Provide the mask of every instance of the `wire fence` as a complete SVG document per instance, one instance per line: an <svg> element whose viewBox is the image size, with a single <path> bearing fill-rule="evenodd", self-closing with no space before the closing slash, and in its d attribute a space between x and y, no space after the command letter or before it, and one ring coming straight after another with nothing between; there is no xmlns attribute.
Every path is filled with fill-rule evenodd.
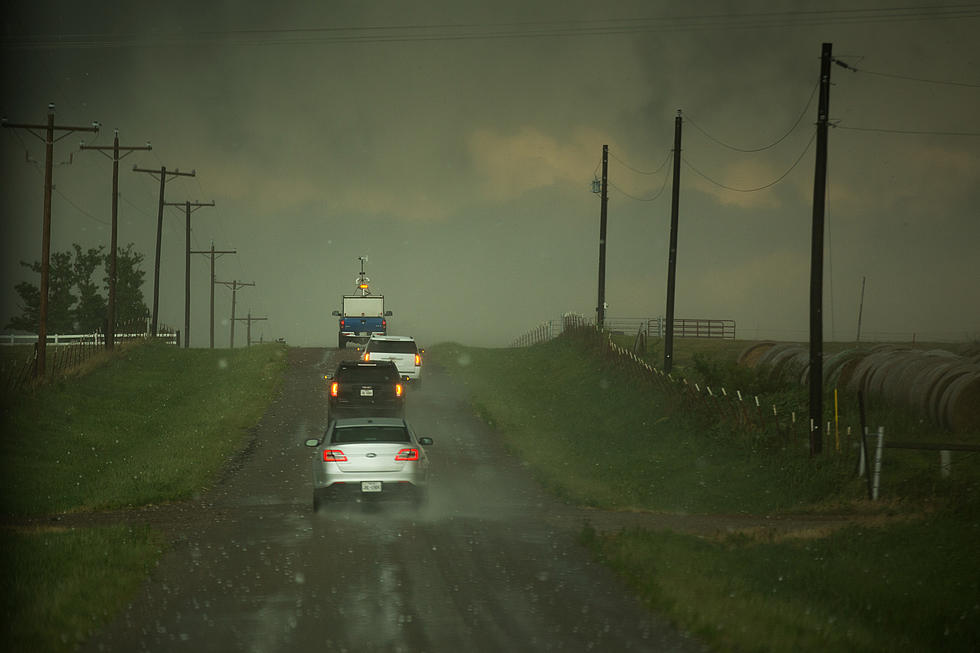
<svg viewBox="0 0 980 653"><path fill-rule="evenodd" d="M53 334L47 336L46 357L43 376L39 376L38 335L0 334L0 350L0 387L6 398L25 391L31 391L50 379L66 377L89 360L107 349L105 337L101 330L88 334ZM150 338L149 328L141 321L133 324L120 325L114 339L117 344L135 340ZM179 332L166 326L158 330L156 341L175 345L179 344Z"/></svg>

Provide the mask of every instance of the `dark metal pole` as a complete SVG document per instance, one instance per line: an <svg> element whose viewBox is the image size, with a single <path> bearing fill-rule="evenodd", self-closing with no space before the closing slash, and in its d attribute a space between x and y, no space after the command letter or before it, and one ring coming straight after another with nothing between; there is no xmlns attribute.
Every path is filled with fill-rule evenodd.
<svg viewBox="0 0 980 653"><path fill-rule="evenodd" d="M214 347L214 318L215 274L215 249L212 241L210 253L211 264L210 291L210 339L209 346L212 350Z"/></svg>
<svg viewBox="0 0 980 653"><path fill-rule="evenodd" d="M232 301L230 341L230 348L234 350L235 322L236 299L238 284L237 280L233 280L232 291Z"/></svg>
<svg viewBox="0 0 980 653"><path fill-rule="evenodd" d="M822 452L823 393L822 372L822 342L823 338L822 307L823 278L824 222L825 205L830 78L832 43L823 43L822 48L817 129L817 143L813 200L810 294L810 334L809 379L810 455Z"/></svg>
<svg viewBox="0 0 980 653"><path fill-rule="evenodd" d="M118 129L114 133L113 150L112 187L111 222L111 227L109 261L109 282L107 306L107 318L105 334L105 347L110 350L114 348L115 330L115 311L117 276L117 241L118 219L118 182L119 144Z"/></svg>
<svg viewBox="0 0 980 653"><path fill-rule="evenodd" d="M151 336L157 336L158 324L159 290L162 229L164 207L166 178L167 176L166 167L161 166L160 171L160 180L158 210L158 216L155 251L154 281L151 332Z"/></svg>
<svg viewBox="0 0 980 653"><path fill-rule="evenodd" d="M38 377L44 376L46 363L46 343L50 266L49 262L51 233L51 195L53 179L54 112L54 104L49 105L45 143L46 149L42 234L42 248L38 336L36 365L35 372Z"/></svg>
<svg viewBox="0 0 980 653"><path fill-rule="evenodd" d="M863 310L863 306L865 290L866 277L862 277L862 285L857 326L856 343L860 343Z"/></svg>
<svg viewBox="0 0 980 653"><path fill-rule="evenodd" d="M191 251L190 247L191 231L191 205L190 201L185 201L185 208L186 226L185 229L185 309L184 332L184 348L189 348L190 316L190 265Z"/></svg>
<svg viewBox="0 0 980 653"><path fill-rule="evenodd" d="M605 275L606 253L607 209L608 145L603 145L602 154L601 204L600 215L599 254L598 285L598 300L596 325L600 330L604 327L605 307Z"/></svg>
<svg viewBox="0 0 980 653"><path fill-rule="evenodd" d="M665 335L664 373L671 373L673 356L672 357L674 324L675 281L677 250L677 238L679 207L679 194L682 122L681 110L677 110L675 121L674 156L673 161L673 179L668 266L667 297Z"/></svg>

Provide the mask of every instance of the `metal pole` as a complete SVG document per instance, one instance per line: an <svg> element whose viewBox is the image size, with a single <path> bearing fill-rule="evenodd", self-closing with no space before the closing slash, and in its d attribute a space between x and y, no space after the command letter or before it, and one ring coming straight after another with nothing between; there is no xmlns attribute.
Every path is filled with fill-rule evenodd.
<svg viewBox="0 0 980 653"><path fill-rule="evenodd" d="M210 253L211 263L210 302L210 339L209 346L212 350L214 347L214 318L215 274L215 249L212 241Z"/></svg>
<svg viewBox="0 0 980 653"><path fill-rule="evenodd" d="M111 222L109 262L109 282L107 306L107 318L105 338L106 338L105 347L110 350L114 348L116 311L115 310L117 278L117 242L118 220L118 180L119 144L118 129L114 131L113 151Z"/></svg>
<svg viewBox="0 0 980 653"><path fill-rule="evenodd" d="M817 128L817 144L813 201L810 296L809 406L811 429L809 439L811 456L822 452L822 439L821 426L823 422L822 395L823 391L822 357L823 324L822 311L824 231L824 217L825 207L830 77L832 43L824 43L822 47L820 87Z"/></svg>
<svg viewBox="0 0 980 653"><path fill-rule="evenodd" d="M230 348L234 350L235 321L237 287L237 280L233 280L232 290L233 294L232 299L231 325L230 340Z"/></svg>
<svg viewBox="0 0 980 653"><path fill-rule="evenodd" d="M679 193L681 150L682 118L681 110L678 110L675 120L675 128L671 217L668 269L667 297L665 335L664 372L669 374L672 369L672 357L674 327L675 280L676 270L678 218L679 212Z"/></svg>
<svg viewBox="0 0 980 653"><path fill-rule="evenodd" d="M46 149L42 234L42 248L38 337L36 367L36 376L41 377L45 375L46 357L47 322L50 266L49 262L50 252L51 226L51 196L53 176L54 112L54 105L50 104L48 113L45 143Z"/></svg>
<svg viewBox="0 0 980 653"><path fill-rule="evenodd" d="M857 328L856 343L860 343L863 308L864 297L865 291L866 277L862 276L862 284L860 301L859 308L859 312L857 324Z"/></svg>
<svg viewBox="0 0 980 653"><path fill-rule="evenodd" d="M602 329L604 325L605 311L605 274L606 252L607 212L608 145L603 145L602 154L601 204L600 215L599 254L598 286L597 324L598 329Z"/></svg>
<svg viewBox="0 0 980 653"><path fill-rule="evenodd" d="M185 208L186 223L185 230L185 309L184 332L184 348L189 348L190 316L190 258L191 252L190 248L191 228L191 205L190 201L185 201Z"/></svg>
<svg viewBox="0 0 980 653"><path fill-rule="evenodd" d="M155 251L154 281L151 330L151 334L154 338L157 334L158 328L159 290L162 228L164 208L166 177L166 167L161 166L160 171L160 178L157 227Z"/></svg>

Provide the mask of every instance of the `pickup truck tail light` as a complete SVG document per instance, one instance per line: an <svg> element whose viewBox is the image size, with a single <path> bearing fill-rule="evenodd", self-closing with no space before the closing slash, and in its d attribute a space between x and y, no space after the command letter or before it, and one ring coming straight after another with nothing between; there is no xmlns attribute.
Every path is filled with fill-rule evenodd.
<svg viewBox="0 0 980 653"><path fill-rule="evenodd" d="M419 450L415 448L407 448L401 450L396 454L395 459L397 461L419 461Z"/></svg>
<svg viewBox="0 0 980 653"><path fill-rule="evenodd" d="M328 449L323 450L323 458L324 462L345 462L348 460L346 456L342 450Z"/></svg>
<svg viewBox="0 0 980 653"><path fill-rule="evenodd" d="M420 366L421 364L421 358L420 354L416 353L415 356L415 366Z"/></svg>
<svg viewBox="0 0 980 653"><path fill-rule="evenodd" d="M330 396L337 397L339 392L339 382L335 381L330 383Z"/></svg>
<svg viewBox="0 0 980 653"><path fill-rule="evenodd" d="M403 388L402 384L399 383L395 385L395 393L396 397L401 397L403 394Z"/></svg>

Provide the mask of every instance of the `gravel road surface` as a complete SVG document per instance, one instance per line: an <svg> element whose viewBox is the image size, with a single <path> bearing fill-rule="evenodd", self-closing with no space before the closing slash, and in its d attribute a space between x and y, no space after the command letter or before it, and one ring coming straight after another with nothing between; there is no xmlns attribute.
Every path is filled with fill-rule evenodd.
<svg viewBox="0 0 980 653"><path fill-rule="evenodd" d="M321 433L326 423L323 373L333 369L338 351L291 348L284 390L253 433L254 439L211 492L188 505L143 511L142 518L167 528L176 542L129 607L85 648L90 651L406 651L697 651L703 647L642 607L612 574L594 562L575 541L585 514L546 495L468 407L465 390L439 369L426 368L425 387L408 394L408 418L418 433L435 439L430 451L435 477L428 504L417 512L407 505L376 502L335 505L316 515L311 509L310 451L302 442Z"/></svg>

